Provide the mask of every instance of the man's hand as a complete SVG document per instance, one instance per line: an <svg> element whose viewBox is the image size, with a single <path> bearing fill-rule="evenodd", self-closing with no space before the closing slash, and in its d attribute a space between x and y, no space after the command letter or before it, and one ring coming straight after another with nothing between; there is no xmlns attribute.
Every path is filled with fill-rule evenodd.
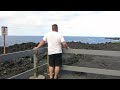
<svg viewBox="0 0 120 90"><path fill-rule="evenodd" d="M66 42L62 42L62 44L64 48L69 49L69 47L67 43Z"/></svg>
<svg viewBox="0 0 120 90"><path fill-rule="evenodd" d="M36 50L42 47L45 43L45 42L46 41L42 40L37 47L34 47L33 50Z"/></svg>
<svg viewBox="0 0 120 90"><path fill-rule="evenodd" d="M70 49L70 47L67 47L67 49Z"/></svg>
<svg viewBox="0 0 120 90"><path fill-rule="evenodd" d="M37 50L38 48L39 47L34 47L33 50Z"/></svg>

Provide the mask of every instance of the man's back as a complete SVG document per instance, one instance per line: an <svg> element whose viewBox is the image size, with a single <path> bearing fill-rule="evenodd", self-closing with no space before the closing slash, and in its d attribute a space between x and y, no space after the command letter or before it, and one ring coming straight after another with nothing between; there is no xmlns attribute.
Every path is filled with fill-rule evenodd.
<svg viewBox="0 0 120 90"><path fill-rule="evenodd" d="M62 35L61 35L57 32L53 31L48 33L44 36L43 40L48 42L48 53L49 55L53 54L62 53L62 47L61 43L65 41Z"/></svg>
<svg viewBox="0 0 120 90"><path fill-rule="evenodd" d="M38 46L33 49L35 50L41 47L46 43L44 42L48 42L48 48L49 62L49 69L50 79L57 79L58 77L59 72L62 65L62 44L64 48L68 48L68 46L63 37L63 36L58 33L58 26L55 24L53 24L52 27L52 32L47 33L43 38L43 41L42 39ZM54 75L53 73L54 71Z"/></svg>

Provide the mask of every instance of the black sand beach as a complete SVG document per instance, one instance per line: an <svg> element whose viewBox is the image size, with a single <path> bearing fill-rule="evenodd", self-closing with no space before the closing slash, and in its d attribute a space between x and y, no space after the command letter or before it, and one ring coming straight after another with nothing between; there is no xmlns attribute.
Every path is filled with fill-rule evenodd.
<svg viewBox="0 0 120 90"><path fill-rule="evenodd" d="M115 57L101 56L85 55L65 54L63 56L63 64L65 65L69 65L85 67L98 68L105 69L120 70L120 57ZM20 59L16 61L16 60L9 62L9 61L2 63L0 63L0 79L3 79L20 73L33 68L33 59L30 58L30 57L26 57L24 58L20 58ZM69 47L73 49L83 49L100 50L105 50L120 51L120 43L107 43L89 44L87 42L87 44L79 42L68 42ZM60 78L65 79L109 79L119 79L120 77L111 76L105 75L92 74L86 73L70 72L66 71L61 71ZM7 53L10 53L20 51L29 50L38 45L38 44L30 42L28 43L16 44L12 46L7 47ZM41 58L43 57L42 61L45 61L46 56L41 55L39 58ZM4 48L0 47L0 54L2 54L3 49ZM46 70L47 69L43 70L46 71ZM47 46L46 44L45 47Z"/></svg>

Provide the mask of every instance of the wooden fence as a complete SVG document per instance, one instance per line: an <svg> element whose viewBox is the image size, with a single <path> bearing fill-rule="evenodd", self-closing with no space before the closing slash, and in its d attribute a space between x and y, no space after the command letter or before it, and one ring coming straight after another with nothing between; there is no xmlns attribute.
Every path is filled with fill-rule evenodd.
<svg viewBox="0 0 120 90"><path fill-rule="evenodd" d="M4 54L0 55L0 62L2 62L10 60L14 60L18 58L29 56L32 58L33 56L34 60L34 68L25 72L19 74L9 78L7 79L24 79L30 77L32 75L34 75L36 78L38 75L38 69L40 69L48 64L46 63L42 65L38 65L38 61L37 54L39 53L43 53L47 52L47 48L41 48L37 50L29 50L17 52L6 54ZM73 66L63 65L62 70L73 71L78 72L82 72L91 73L98 74L109 75L116 76L120 76L120 71L118 70L113 70L103 69L95 68L81 67ZM114 51L98 50L94 50L78 49L63 49L63 55L64 53L79 54L94 55L109 56L120 57L120 51Z"/></svg>

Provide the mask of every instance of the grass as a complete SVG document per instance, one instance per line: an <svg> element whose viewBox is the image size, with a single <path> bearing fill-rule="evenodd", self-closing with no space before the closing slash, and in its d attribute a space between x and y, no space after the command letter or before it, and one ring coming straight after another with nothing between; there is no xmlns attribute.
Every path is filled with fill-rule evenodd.
<svg viewBox="0 0 120 90"><path fill-rule="evenodd" d="M114 44L120 44L120 42L111 42Z"/></svg>

